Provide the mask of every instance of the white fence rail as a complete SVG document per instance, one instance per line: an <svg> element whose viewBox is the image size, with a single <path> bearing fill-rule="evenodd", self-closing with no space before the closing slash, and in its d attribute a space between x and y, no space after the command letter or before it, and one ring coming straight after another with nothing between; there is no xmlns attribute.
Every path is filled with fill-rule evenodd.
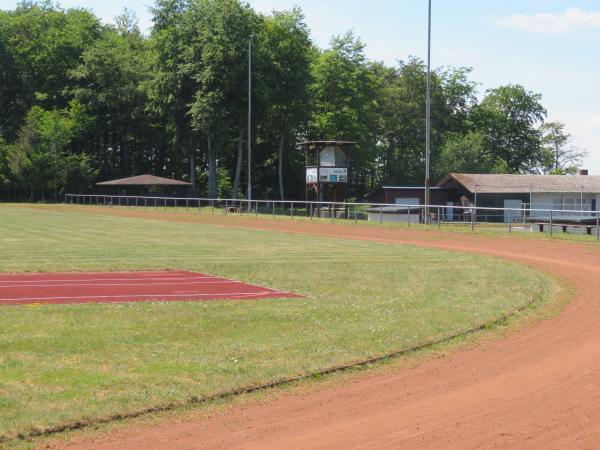
<svg viewBox="0 0 600 450"><path fill-rule="evenodd" d="M410 205L374 203L296 201L266 200L223 199L175 197L137 196L79 194L66 194L65 200L67 204L161 209L166 210L184 208L187 212L195 210L199 213L219 214L246 214L296 217L301 216L311 219L317 218L334 220L406 223L408 227L419 224L433 225L439 227L456 224L468 225L473 231L478 225L505 229L510 233L515 230L548 232L551 236L555 230L564 231L584 231L591 235L593 230L597 240L600 240L600 212L588 209L560 209L532 207L523 203L520 208L500 208L480 206L418 205Z"/></svg>

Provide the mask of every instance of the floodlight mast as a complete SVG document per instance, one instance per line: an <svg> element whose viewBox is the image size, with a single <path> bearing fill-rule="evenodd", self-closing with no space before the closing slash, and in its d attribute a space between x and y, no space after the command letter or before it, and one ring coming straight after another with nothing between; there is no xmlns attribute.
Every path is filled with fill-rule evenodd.
<svg viewBox="0 0 600 450"><path fill-rule="evenodd" d="M425 160L426 158L424 199L425 207L425 224L429 223L430 188L430 161L431 139L431 0L428 0L428 40L427 63L427 77L426 100L426 151Z"/></svg>
<svg viewBox="0 0 600 450"><path fill-rule="evenodd" d="M249 35L249 42L248 65L248 125L247 136L248 140L247 144L248 158L248 165L247 170L248 174L247 187L248 211L251 209L252 193L251 163L252 159L252 139L251 141L252 133L251 129L252 123L252 43L255 35Z"/></svg>

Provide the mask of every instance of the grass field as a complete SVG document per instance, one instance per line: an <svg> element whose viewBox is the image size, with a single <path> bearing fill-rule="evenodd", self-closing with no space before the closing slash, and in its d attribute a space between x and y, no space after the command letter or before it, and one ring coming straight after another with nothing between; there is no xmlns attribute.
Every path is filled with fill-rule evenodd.
<svg viewBox="0 0 600 450"><path fill-rule="evenodd" d="M367 215L365 211L368 205L357 208L358 220L355 220L354 211L351 207L348 211L348 217L332 219L326 218L307 217L305 209L299 209L297 204L292 211L289 204L277 207L274 212L270 206L261 205L257 215L255 210L250 211L232 212L226 214L245 218L254 217L260 219L291 220L300 221L343 224L352 225L357 224L368 226L404 229L408 228L421 230L436 231L440 230L465 234L472 234L488 236L508 236L512 238L561 240L585 243L598 244L598 239L594 229L590 235L585 234L585 230L580 229L575 234L571 228L568 233L563 233L557 225L552 234L547 230L543 233L531 229L531 225L527 223L517 222L510 227L508 223L479 222L472 226L470 222L444 222L427 225L415 223L402 223L371 221L366 220ZM105 207L109 209L124 210L141 210L169 214L175 213L180 214L187 213L191 215L213 215L220 216L224 215L223 208L216 206L212 208L203 204L201 208L197 208L195 202L190 202L188 208L181 200L178 207L170 206L164 207L159 203L155 207L150 200L146 208L140 199L138 199L139 206L134 206L134 200L130 200L130 206L125 206L124 201L122 206ZM77 207L86 208L91 205L73 205ZM434 213L436 208L432 207ZM102 205L101 200L98 206Z"/></svg>
<svg viewBox="0 0 600 450"><path fill-rule="evenodd" d="M0 307L0 435L11 436L31 429L115 414L208 395L238 387L304 373L408 347L467 329L533 300L550 298L554 288L552 279L520 265L483 257L407 246L218 227L199 224L93 215L46 210L0 206L0 272L159 269L182 269L195 270L304 294L307 298L233 302L164 303Z"/></svg>

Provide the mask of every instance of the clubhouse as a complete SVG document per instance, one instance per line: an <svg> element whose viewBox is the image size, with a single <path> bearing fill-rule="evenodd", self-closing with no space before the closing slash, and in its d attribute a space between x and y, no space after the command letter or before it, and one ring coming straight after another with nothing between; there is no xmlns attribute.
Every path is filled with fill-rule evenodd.
<svg viewBox="0 0 600 450"><path fill-rule="evenodd" d="M600 204L600 176L590 176L583 170L577 175L534 175L450 173L430 190L431 205L451 207L446 210L446 220L453 220L468 208L473 206L486 208L510 208L514 210L524 208L559 211L567 215L575 211L597 211ZM383 186L383 201L388 204L407 205L424 205L424 187L416 186ZM506 211L489 211L490 221L504 222L515 219ZM544 217L550 214L549 211L534 211L535 217Z"/></svg>

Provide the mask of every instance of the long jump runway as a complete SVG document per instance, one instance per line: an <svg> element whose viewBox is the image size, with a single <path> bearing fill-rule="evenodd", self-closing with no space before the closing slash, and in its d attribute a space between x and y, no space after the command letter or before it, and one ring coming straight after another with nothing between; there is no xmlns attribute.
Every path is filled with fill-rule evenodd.
<svg viewBox="0 0 600 450"><path fill-rule="evenodd" d="M0 305L49 304L107 303L158 301L198 301L222 299L233 300L259 299L281 297L300 297L300 295L204 274L184 271L163 271L161 272L113 272L6 274L0 274Z"/></svg>

